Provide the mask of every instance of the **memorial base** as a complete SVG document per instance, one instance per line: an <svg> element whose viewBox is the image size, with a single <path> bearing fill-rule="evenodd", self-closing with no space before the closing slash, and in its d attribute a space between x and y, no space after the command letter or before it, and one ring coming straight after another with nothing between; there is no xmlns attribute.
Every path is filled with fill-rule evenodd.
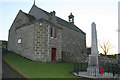
<svg viewBox="0 0 120 80"><path fill-rule="evenodd" d="M99 73L100 59L100 56L98 55L89 55L89 59L87 71L87 75L92 76L98 77L102 74Z"/></svg>

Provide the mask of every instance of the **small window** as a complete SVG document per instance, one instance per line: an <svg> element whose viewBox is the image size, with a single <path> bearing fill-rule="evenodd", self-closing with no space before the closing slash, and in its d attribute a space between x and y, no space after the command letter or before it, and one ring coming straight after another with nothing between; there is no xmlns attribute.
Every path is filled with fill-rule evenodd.
<svg viewBox="0 0 120 80"><path fill-rule="evenodd" d="M20 39L18 39L18 44L21 44L22 42L22 40Z"/></svg>
<svg viewBox="0 0 120 80"><path fill-rule="evenodd" d="M57 38L57 29L55 29L55 38Z"/></svg>
<svg viewBox="0 0 120 80"><path fill-rule="evenodd" d="M40 26L42 26L42 23L40 23Z"/></svg>
<svg viewBox="0 0 120 80"><path fill-rule="evenodd" d="M51 34L50 32L52 38L53 36L53 28L51 28Z"/></svg>

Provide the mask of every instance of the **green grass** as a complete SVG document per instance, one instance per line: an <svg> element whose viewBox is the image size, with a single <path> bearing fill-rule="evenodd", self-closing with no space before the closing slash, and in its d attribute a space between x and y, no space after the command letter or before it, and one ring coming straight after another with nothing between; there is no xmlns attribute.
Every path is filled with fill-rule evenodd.
<svg viewBox="0 0 120 80"><path fill-rule="evenodd" d="M8 54L3 56L4 61L5 61L13 68L25 77L28 78L78 78L74 76L69 73L71 71L73 71L73 63L51 63L37 62L31 61L19 56L15 54ZM83 78L80 79L83 80Z"/></svg>

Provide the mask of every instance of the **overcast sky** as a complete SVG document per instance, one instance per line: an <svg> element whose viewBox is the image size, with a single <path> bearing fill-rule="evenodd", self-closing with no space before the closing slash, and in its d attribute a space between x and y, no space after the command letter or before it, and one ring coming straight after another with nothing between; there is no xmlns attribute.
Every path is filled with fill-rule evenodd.
<svg viewBox="0 0 120 80"><path fill-rule="evenodd" d="M43 9L49 12L54 11L52 10L56 11L56 16L60 17L65 20L68 21L68 17L71 12L72 12L75 17L74 19L75 25L79 27L81 29L86 33L86 40L87 46L90 46L91 42L91 23L93 22L97 23L96 24L97 31L98 41L102 42L105 41L110 41L111 44L115 46L115 48L111 49L109 53L117 53L118 51L118 35L117 31L118 27L118 1L120 0L36 0L36 4L38 7ZM28 13L33 4L34 0L1 0L0 3L0 40L8 40L8 31L14 20L17 14L20 9L24 12ZM101 49L100 52L102 52Z"/></svg>

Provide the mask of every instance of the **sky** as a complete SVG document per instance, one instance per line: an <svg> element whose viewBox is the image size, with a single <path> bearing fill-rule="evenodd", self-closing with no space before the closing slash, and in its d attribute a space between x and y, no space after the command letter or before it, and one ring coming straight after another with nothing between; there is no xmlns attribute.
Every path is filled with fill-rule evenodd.
<svg viewBox="0 0 120 80"><path fill-rule="evenodd" d="M86 33L86 44L87 46L91 46L91 23L94 22L96 23L97 33L97 37L99 42L109 41L114 47L108 52L109 54L118 53L118 31L117 33L118 25L118 4L119 0L35 0L35 3L38 7L43 9L49 12L54 11L56 12L56 16L57 16L67 21L68 21L68 17L71 12L74 16L74 24L77 26ZM8 40L8 32L16 16L20 9L24 12L28 13L32 6L34 2L34 0L0 0L0 40ZM102 52L102 51L99 47L99 51Z"/></svg>

